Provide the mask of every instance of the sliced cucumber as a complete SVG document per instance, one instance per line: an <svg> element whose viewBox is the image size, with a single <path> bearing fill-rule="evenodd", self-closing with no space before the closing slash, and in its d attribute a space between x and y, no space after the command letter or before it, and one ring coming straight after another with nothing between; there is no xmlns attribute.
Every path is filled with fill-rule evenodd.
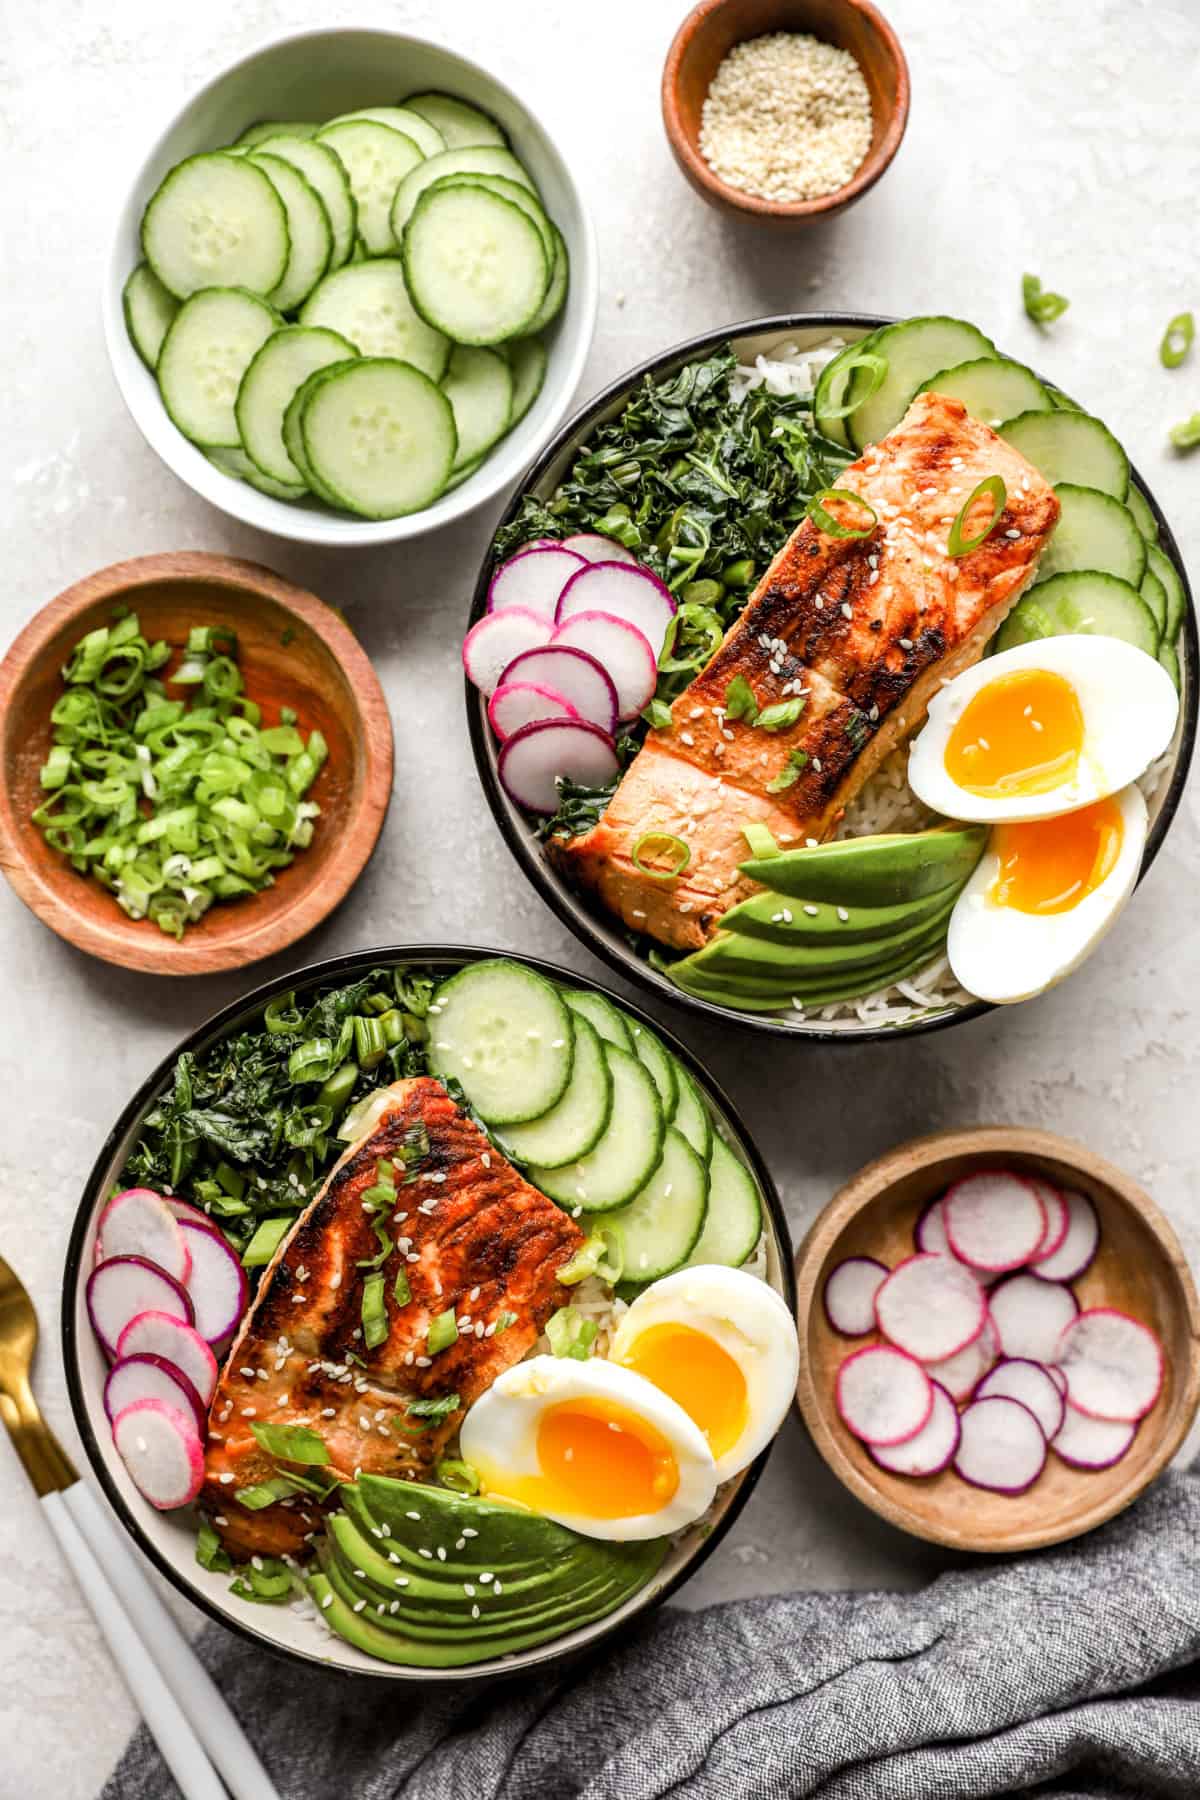
<svg viewBox="0 0 1200 1800"><path fill-rule="evenodd" d="M318 193L301 172L287 161L254 149L247 159L267 175L284 205L287 218L290 252L283 278L268 298L282 312L292 311L302 303L328 269L333 251L333 237L328 213Z"/></svg>
<svg viewBox="0 0 1200 1800"><path fill-rule="evenodd" d="M236 141L238 150L248 150L272 137L284 136L307 139L314 137L321 127L319 123L299 121L284 121L264 120L249 126Z"/></svg>
<svg viewBox="0 0 1200 1800"><path fill-rule="evenodd" d="M1142 535L1148 543L1157 543L1159 535L1158 524L1145 496L1131 479L1125 501Z"/></svg>
<svg viewBox="0 0 1200 1800"><path fill-rule="evenodd" d="M537 338L511 340L503 346L513 377L513 394L509 429L513 428L527 413L540 392L544 381L547 363L547 354L544 346Z"/></svg>
<svg viewBox="0 0 1200 1800"><path fill-rule="evenodd" d="M333 150L326 145L307 138L281 136L267 138L261 145L261 152L291 164L305 177L319 196L326 210L333 239L329 267L333 271L348 261L354 246L357 221L357 210L344 166Z"/></svg>
<svg viewBox="0 0 1200 1800"><path fill-rule="evenodd" d="M203 448L242 446L234 410L241 379L259 349L283 322L277 312L259 296L239 288L208 288L195 294L183 304L167 333L160 352L157 374L165 408L180 431Z"/></svg>
<svg viewBox="0 0 1200 1800"><path fill-rule="evenodd" d="M406 280L414 305L425 321L460 344L487 346L527 331L538 312L550 281L551 265L540 231L527 214L497 194L476 187L440 182L422 193L403 231L402 254Z"/></svg>
<svg viewBox="0 0 1200 1800"><path fill-rule="evenodd" d="M570 1079L562 1098L540 1118L527 1123L504 1126L499 1134L505 1151L522 1162L553 1169L575 1161L594 1148L607 1127L612 1113L613 1081L598 1033L586 1018L578 1014L573 1018L574 1056Z"/></svg>
<svg viewBox="0 0 1200 1800"><path fill-rule="evenodd" d="M340 507L340 502L336 495L326 488L308 462L302 435L302 415L314 391L332 369L341 365L333 364L328 369L316 371L303 382L292 398L285 411L282 428L283 443L288 456L301 474L307 489L331 506Z"/></svg>
<svg viewBox="0 0 1200 1800"><path fill-rule="evenodd" d="M413 109L400 106L381 106L359 109L328 121L328 125L340 125L345 123L370 122L384 125L410 138L416 145L424 158L441 153L448 147L445 139L436 126Z"/></svg>
<svg viewBox="0 0 1200 1800"><path fill-rule="evenodd" d="M392 199L409 172L426 164L422 152L409 136L365 119L324 126L316 139L335 151L346 170L358 212L358 232L371 255L384 255L394 249L390 220Z"/></svg>
<svg viewBox="0 0 1200 1800"><path fill-rule="evenodd" d="M1028 367L1003 357L972 359L943 370L924 382L918 392L933 391L961 401L970 415L992 427L1025 411L1051 411L1050 397L1042 384Z"/></svg>
<svg viewBox="0 0 1200 1800"><path fill-rule="evenodd" d="M204 451L208 461L229 477L241 480L270 497L286 500L302 499L307 491L304 484L295 485L278 482L263 474L243 449L233 448L215 448Z"/></svg>
<svg viewBox="0 0 1200 1800"><path fill-rule="evenodd" d="M1175 565L1156 543L1147 548L1147 566L1157 577L1164 589L1166 597L1166 611L1163 633L1165 641L1174 646L1187 608L1187 599L1183 584Z"/></svg>
<svg viewBox="0 0 1200 1800"><path fill-rule="evenodd" d="M1153 570L1147 567L1139 588L1139 594L1154 615L1161 639L1165 639L1165 632L1167 612L1167 598L1165 588Z"/></svg>
<svg viewBox="0 0 1200 1800"><path fill-rule="evenodd" d="M292 325L274 333L256 354L242 378L235 407L235 415L243 446L261 473L279 483L304 484L303 476L288 452L283 441L283 419L293 398L310 375L335 363L355 359L355 348L337 333L323 329Z"/></svg>
<svg viewBox="0 0 1200 1800"><path fill-rule="evenodd" d="M163 341L179 309L179 301L162 284L147 263L143 262L133 270L123 289L122 300L127 331L141 359L151 371L155 370Z"/></svg>
<svg viewBox="0 0 1200 1800"><path fill-rule="evenodd" d="M459 173L492 174L510 179L536 193L536 186L516 158L505 148L489 145L476 145L449 149L438 156L429 158L405 177L395 194L391 214L392 235L396 245L401 242L405 227L421 195L431 186L445 177Z"/></svg>
<svg viewBox="0 0 1200 1800"><path fill-rule="evenodd" d="M739 1267L754 1253L762 1233L762 1207L757 1185L750 1172L725 1141L714 1131L709 1162L709 1204L703 1232L687 1258L689 1266L712 1264Z"/></svg>
<svg viewBox="0 0 1200 1800"><path fill-rule="evenodd" d="M564 239L557 227L551 224L554 241L553 257L549 284L542 302L537 312L524 329L527 335L533 335L544 329L560 312L566 297L569 281L569 258Z"/></svg>
<svg viewBox="0 0 1200 1800"><path fill-rule="evenodd" d="M1164 642L1160 645L1157 656L1157 660L1169 675L1177 691L1181 692L1181 675L1179 659L1176 649L1171 645Z"/></svg>
<svg viewBox="0 0 1200 1800"><path fill-rule="evenodd" d="M483 188L507 200L528 216L540 233L548 258L553 262L555 251L554 228L536 195L526 186L502 176L463 172L445 177L433 185L437 188L445 185Z"/></svg>
<svg viewBox="0 0 1200 1800"><path fill-rule="evenodd" d="M660 1096L666 1121L672 1122L678 1101L678 1091L674 1068L674 1061L656 1036L646 1027L631 1019L629 1027L633 1040L635 1053L651 1075Z"/></svg>
<svg viewBox="0 0 1200 1800"><path fill-rule="evenodd" d="M430 1017L429 1067L434 1076L457 1081L481 1118L491 1125L507 1125L540 1118L562 1099L572 1075L574 1034L571 1016L555 987L537 972L507 960L493 959L470 964L438 987Z"/></svg>
<svg viewBox="0 0 1200 1800"><path fill-rule="evenodd" d="M402 262L396 257L352 263L324 279L313 292L299 314L302 325L327 328L344 336L363 356L393 358L410 363L433 381L440 381L446 370L451 347L448 338L428 325L414 309L406 285Z"/></svg>
<svg viewBox="0 0 1200 1800"><path fill-rule="evenodd" d="M660 1161L649 1180L628 1206L589 1222L592 1230L604 1226L612 1232L623 1252L625 1280L643 1284L660 1278L686 1261L700 1237L708 1210L709 1172L705 1161L679 1131L668 1125Z"/></svg>
<svg viewBox="0 0 1200 1800"><path fill-rule="evenodd" d="M913 395L930 376L973 359L997 356L994 344L973 325L948 317L915 318L875 332L869 348L886 359L888 369L880 386L846 420L851 446L860 451L884 437L901 419Z"/></svg>
<svg viewBox="0 0 1200 1800"><path fill-rule="evenodd" d="M638 1058L606 1042L604 1052L613 1081L612 1113L607 1129L589 1155L561 1168L545 1169L535 1166L526 1171L530 1180L571 1213L608 1211L627 1205L643 1188L658 1165L662 1151L665 1129L661 1104L653 1080Z"/></svg>
<svg viewBox="0 0 1200 1800"><path fill-rule="evenodd" d="M141 226L142 248L152 270L170 293L183 300L201 289L240 287L258 295L268 296L284 277L290 250L285 206L265 172L246 158L220 153L204 153L186 159L168 172L146 207Z"/></svg>
<svg viewBox="0 0 1200 1800"><path fill-rule="evenodd" d="M1146 545L1128 508L1110 495L1099 490L1064 482L1054 488L1061 507L1059 520L1038 564L1038 582L1060 573L1079 570L1092 570L1112 574L1138 588L1146 568Z"/></svg>
<svg viewBox="0 0 1200 1800"><path fill-rule="evenodd" d="M408 97L403 105L417 112L435 126L450 149L486 145L504 147L507 142L504 132L494 119L476 107L456 97L437 92L428 92Z"/></svg>
<svg viewBox="0 0 1200 1800"><path fill-rule="evenodd" d="M626 1017L604 995L592 990L564 990L563 997L572 1012L587 1019L603 1040L631 1054L635 1051L633 1040Z"/></svg>
<svg viewBox="0 0 1200 1800"><path fill-rule="evenodd" d="M1087 570L1056 575L1027 593L1008 616L997 635L997 648L1001 651L1031 640L1062 635L1085 634L1106 635L1123 639L1153 657L1158 650L1159 634L1154 615L1133 586L1111 575Z"/></svg>
<svg viewBox="0 0 1200 1800"><path fill-rule="evenodd" d="M363 359L319 372L297 417L304 461L325 494L333 496L336 504L365 518L396 518L428 506L443 491L452 469L458 444L450 404L436 384L410 364L391 359Z"/></svg>
<svg viewBox="0 0 1200 1800"><path fill-rule="evenodd" d="M675 1079L678 1098L672 1124L688 1141L700 1157L707 1163L711 1148L713 1133L708 1110L692 1077L676 1058L672 1057L671 1061Z"/></svg>
<svg viewBox="0 0 1200 1800"><path fill-rule="evenodd" d="M814 416L819 432L829 441L847 450L851 448L846 416L838 410L849 402L857 358L863 352L870 351L879 332L875 331L842 349L823 369L818 379L814 395Z"/></svg>
<svg viewBox="0 0 1200 1800"><path fill-rule="evenodd" d="M1095 488L1123 502L1129 486L1128 458L1117 440L1101 422L1090 415L1073 411L1028 411L1006 421L999 434L1030 461L1053 486L1063 483Z"/></svg>
<svg viewBox="0 0 1200 1800"><path fill-rule="evenodd" d="M508 429L512 406L513 378L507 360L497 351L485 348L455 345L441 386L453 410L458 443L454 472L475 464Z"/></svg>
<svg viewBox="0 0 1200 1800"><path fill-rule="evenodd" d="M477 471L486 459L483 455L456 466L447 482L445 492L449 492L459 487Z"/></svg>

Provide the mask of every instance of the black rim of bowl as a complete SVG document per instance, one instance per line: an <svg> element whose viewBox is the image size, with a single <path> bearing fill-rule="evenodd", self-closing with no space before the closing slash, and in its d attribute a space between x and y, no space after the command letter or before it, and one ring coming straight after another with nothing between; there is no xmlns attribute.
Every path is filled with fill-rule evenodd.
<svg viewBox="0 0 1200 1800"><path fill-rule="evenodd" d="M682 1567L651 1596L615 1622L598 1620L586 1642L565 1653L556 1639L514 1655L504 1668L427 1671L380 1663L377 1668L350 1669L278 1642L251 1623L223 1612L181 1574L148 1538L111 1478L92 1427L79 1360L75 1316L86 1235L102 1198L105 1181L116 1151L166 1082L182 1052L200 1050L261 1008L278 993L316 986L391 964L463 964L494 957L522 963L558 983L595 990L658 1035L737 1130L739 1146L756 1177L778 1246L783 1298L794 1317L796 1304L793 1245L779 1194L760 1152L738 1121L740 1115L728 1095L670 1030L633 1003L590 977L542 959L500 948L465 944L384 945L322 960L263 983L210 1016L175 1046L142 1081L102 1143L77 1208L66 1253L61 1314L61 1344L71 1410L93 1474L125 1530L162 1576L212 1621L273 1654L305 1666L317 1666L342 1676L458 1684L501 1679L556 1657L582 1655L663 1603L706 1562L740 1515L766 1466L775 1437L747 1468L725 1510Z"/></svg>
<svg viewBox="0 0 1200 1800"><path fill-rule="evenodd" d="M892 1041L951 1028L996 1010L981 1000L902 1025L849 1025L840 1029L810 1021L794 1022L724 1007L683 992L626 943L618 924L603 919L553 873L538 844L504 794L499 781L494 738L487 719L486 700L464 676L468 725L477 771L496 824L515 859L554 913L595 956L643 989L693 1015L800 1042L853 1045ZM735 323L689 338L619 376L565 422L518 485L492 536L515 517L526 494L534 490L573 439L582 439L648 375L654 378L736 339L811 330L868 332L897 321L882 315L814 312L771 315ZM1200 644L1187 574L1173 533L1153 494L1132 463L1129 472L1145 497L1159 529L1159 544L1176 568L1184 589L1182 726L1174 769L1147 841L1138 883L1150 869L1175 815L1190 768L1200 702ZM493 567L490 542L474 589L468 626L483 617Z"/></svg>

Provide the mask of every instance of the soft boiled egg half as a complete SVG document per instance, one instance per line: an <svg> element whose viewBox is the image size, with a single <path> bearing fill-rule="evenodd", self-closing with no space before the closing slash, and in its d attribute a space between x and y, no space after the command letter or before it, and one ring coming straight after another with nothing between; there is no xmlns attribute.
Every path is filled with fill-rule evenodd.
<svg viewBox="0 0 1200 1800"><path fill-rule="evenodd" d="M923 803L947 817L970 822L997 823L1051 819L1118 794L1168 748L1176 728L1179 699L1169 674L1146 652L1110 636L1071 635L1033 641L983 660L951 681L930 703L927 723L913 745L908 768L909 786Z"/></svg>

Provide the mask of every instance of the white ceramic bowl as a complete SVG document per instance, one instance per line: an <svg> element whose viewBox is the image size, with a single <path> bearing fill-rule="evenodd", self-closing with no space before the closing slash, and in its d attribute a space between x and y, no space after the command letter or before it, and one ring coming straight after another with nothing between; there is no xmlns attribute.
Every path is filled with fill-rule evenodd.
<svg viewBox="0 0 1200 1800"><path fill-rule="evenodd" d="M194 491L232 517L282 537L309 543L354 546L396 542L436 529L513 486L562 418L579 381L594 330L597 305L597 259L593 225L567 165L544 127L520 99L476 64L436 44L402 34L368 29L335 29L289 34L245 56L210 81L161 131L132 179L117 222L103 289L104 327L109 356L121 395L147 441L169 468ZM252 123L265 117L324 119L355 108L398 102L406 94L429 90L445 90L481 107L498 120L539 187L548 212L563 234L570 257L570 285L565 306L545 336L549 355L545 384L531 410L471 477L423 511L385 521L354 520L314 501L280 502L219 471L175 427L164 409L154 378L138 357L126 330L122 306L123 283L141 257L139 225L146 204L168 169L187 155L228 144Z"/></svg>

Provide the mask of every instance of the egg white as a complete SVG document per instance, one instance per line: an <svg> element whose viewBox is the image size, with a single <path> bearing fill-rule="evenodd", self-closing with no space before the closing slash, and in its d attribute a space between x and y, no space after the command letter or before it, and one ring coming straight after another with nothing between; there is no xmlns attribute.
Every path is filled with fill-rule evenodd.
<svg viewBox="0 0 1200 1800"><path fill-rule="evenodd" d="M919 800L939 814L969 822L1021 822L1062 815L1120 791L1137 778L1173 741L1180 699L1168 674L1151 656L1120 639L1079 634L1036 640L985 659L956 677L931 700L926 724L912 745L907 781ZM963 711L979 692L1007 674L1042 669L1063 677L1074 689L1083 717L1084 745L1073 777L1044 793L1000 798L976 794L960 786L947 771L945 758L949 738Z"/></svg>
<svg viewBox="0 0 1200 1800"><path fill-rule="evenodd" d="M712 1264L682 1269L653 1283L633 1302L619 1323L609 1354L617 1363L629 1354L640 1335L650 1328L670 1323L687 1326L717 1342L741 1368L747 1387L747 1422L735 1443L716 1460L717 1482L724 1482L752 1461L776 1434L794 1399L799 1367L799 1347L796 1326L786 1303L761 1280L741 1270Z"/></svg>

